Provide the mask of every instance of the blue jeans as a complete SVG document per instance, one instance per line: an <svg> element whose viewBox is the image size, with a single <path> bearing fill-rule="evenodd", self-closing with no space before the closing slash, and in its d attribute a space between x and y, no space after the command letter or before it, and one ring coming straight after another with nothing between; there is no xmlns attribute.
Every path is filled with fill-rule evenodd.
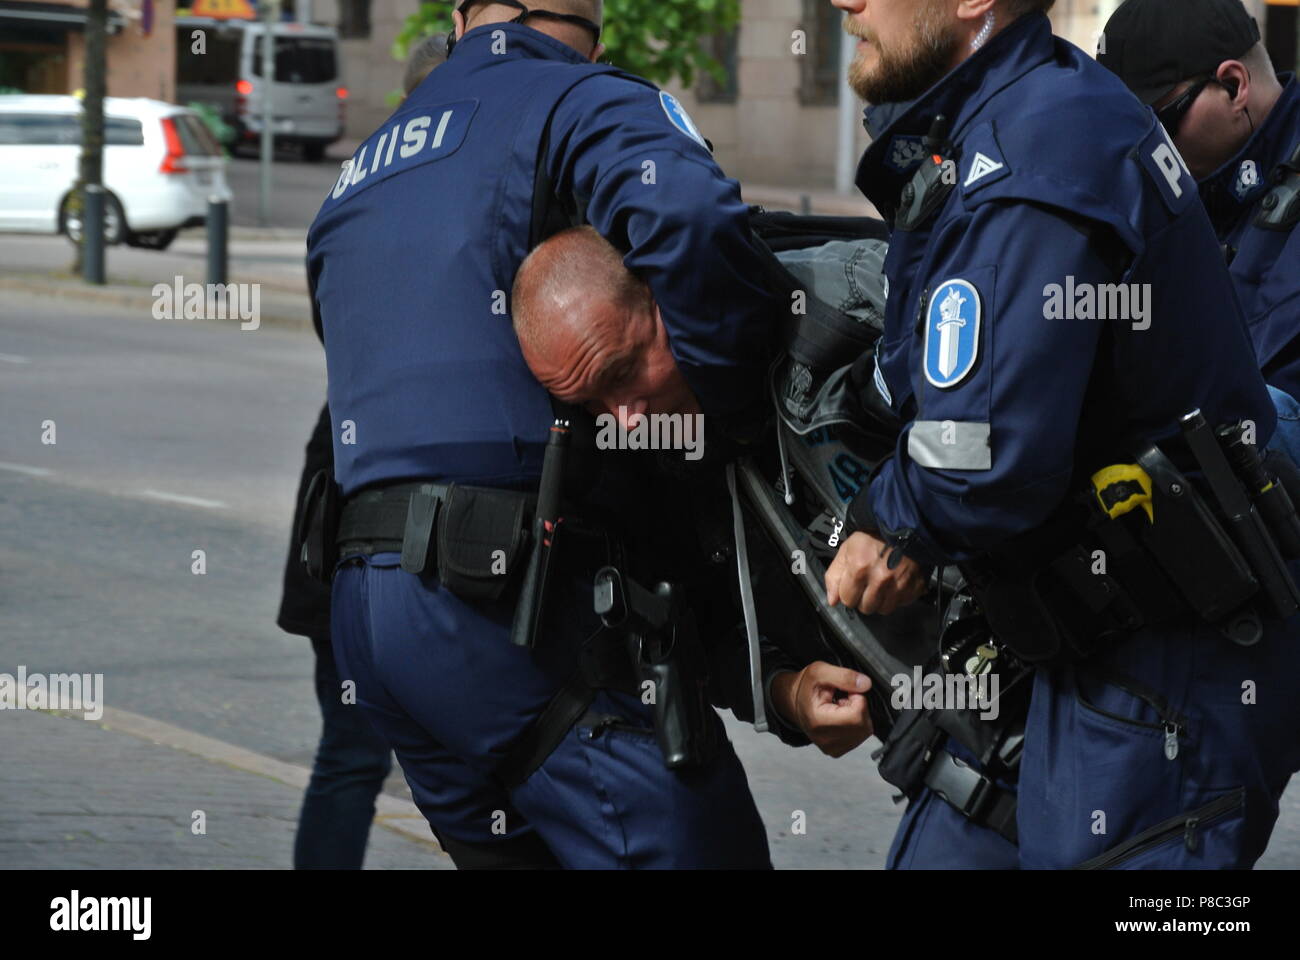
<svg viewBox="0 0 1300 960"><path fill-rule="evenodd" d="M375 809L375 801L392 764L390 747L375 731L361 710L343 702L341 683L329 640L311 639L316 658L315 686L323 717L323 729L310 780L303 801L294 850L294 869L361 869Z"/></svg>

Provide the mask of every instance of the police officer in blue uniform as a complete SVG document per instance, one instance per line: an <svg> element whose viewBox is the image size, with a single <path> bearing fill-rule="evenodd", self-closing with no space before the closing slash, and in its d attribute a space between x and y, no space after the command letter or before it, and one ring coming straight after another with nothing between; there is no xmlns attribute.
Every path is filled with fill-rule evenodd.
<svg viewBox="0 0 1300 960"><path fill-rule="evenodd" d="M1300 662L1296 620L1262 616L1262 640L1244 647L1178 606L1157 609L1152 562L1123 563L1123 551L1078 554L1101 510L1083 492L1107 465L1133 480L1121 497L1103 501L1116 524L1145 539L1141 470L1126 466L1152 443L1189 471L1180 418L1198 408L1208 424L1244 423L1263 447L1276 422L1213 231L1189 173L1165 130L1106 69L1050 32L1049 0L832 0L861 41L851 76L875 139L859 166L858 185L892 224L885 333L876 352L874 383L905 424L897 449L851 506L849 535L827 573L828 601L878 613L917 599L934 567L957 563L968 577L1001 650L1037 665L1019 767L1016 831L1009 837L977 824L985 798L1013 784L982 783L956 806L924 788L914 795L889 856L891 867L1068 867L1090 860L1132 867L1249 866L1263 852L1277 813L1277 798L1300 761L1300 707L1289 688ZM1155 504L1154 523L1161 533L1182 534L1168 499ZM1161 482L1161 497L1187 493L1183 484Z"/></svg>
<svg viewBox="0 0 1300 960"><path fill-rule="evenodd" d="M474 845L509 845L541 841L564 867L767 867L766 837L741 767L714 714L707 714L718 747L708 761L669 771L651 728L655 708L593 647L601 632L592 609L592 573L611 553L599 513L656 528L672 520L663 489L638 471L605 471L580 501L588 531L557 547L534 647L510 643L518 580L554 409L523 361L511 327L507 292L537 230L538 196L548 193L572 220L585 220L626 253L626 265L651 284L678 362L705 416L731 417L758 391L772 311L736 184L720 172L699 132L675 99L637 78L594 63L602 54L597 0L552 0L546 9L470 0L456 14L456 41L447 62L422 83L344 167L308 235L309 279L324 329L340 511L332 625L340 673L398 756L419 805L445 846L462 865L493 865ZM338 509L323 499L315 510L324 516Z"/></svg>
<svg viewBox="0 0 1300 960"><path fill-rule="evenodd" d="M1266 381L1294 397L1300 395L1300 229L1300 84L1292 73L1276 75L1257 24L1238 0L1127 0L1108 21L1098 58L1145 103L1153 106L1191 170L1224 250Z"/></svg>

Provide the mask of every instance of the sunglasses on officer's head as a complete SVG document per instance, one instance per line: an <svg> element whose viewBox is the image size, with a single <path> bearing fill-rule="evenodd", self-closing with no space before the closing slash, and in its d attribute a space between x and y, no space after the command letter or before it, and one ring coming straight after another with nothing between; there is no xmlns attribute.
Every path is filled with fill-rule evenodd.
<svg viewBox="0 0 1300 960"><path fill-rule="evenodd" d="M529 17L534 17L573 24L587 30L593 34L593 43L599 43L602 27L588 19L578 15L557 13L545 10L532 10L517 0L466 0L458 9L462 16L467 18L468 12L474 5L484 2L494 2L520 10L520 15L509 22L522 23Z"/></svg>
<svg viewBox="0 0 1300 960"><path fill-rule="evenodd" d="M1194 83L1182 94L1170 103L1156 111L1157 118L1167 131L1171 138L1176 136L1183 120L1193 104L1208 84L1217 82L1214 77L1206 77Z"/></svg>

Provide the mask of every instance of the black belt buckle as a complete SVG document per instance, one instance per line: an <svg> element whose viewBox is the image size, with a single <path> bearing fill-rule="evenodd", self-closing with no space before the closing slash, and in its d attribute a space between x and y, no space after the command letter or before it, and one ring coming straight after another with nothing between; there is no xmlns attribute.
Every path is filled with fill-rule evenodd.
<svg viewBox="0 0 1300 960"><path fill-rule="evenodd" d="M435 493L432 485L423 485L413 492L410 497L404 530L400 566L405 572L420 576L431 574L436 570L436 556L434 531L438 512L442 501Z"/></svg>
<svg viewBox="0 0 1300 960"><path fill-rule="evenodd" d="M968 819L977 822L995 793L993 781L945 750L941 750L933 761L925 777L925 782L928 787L957 809Z"/></svg>

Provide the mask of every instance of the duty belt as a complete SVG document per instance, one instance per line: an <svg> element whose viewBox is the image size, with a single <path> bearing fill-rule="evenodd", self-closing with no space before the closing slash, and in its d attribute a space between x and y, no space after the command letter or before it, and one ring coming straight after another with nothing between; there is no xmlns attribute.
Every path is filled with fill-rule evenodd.
<svg viewBox="0 0 1300 960"><path fill-rule="evenodd" d="M366 490L350 498L342 508L336 538L341 556L402 552L408 516L413 494L426 492L440 505L445 503L450 489L449 485L424 482L410 482Z"/></svg>
<svg viewBox="0 0 1300 960"><path fill-rule="evenodd" d="M400 552L403 570L421 575L436 572L442 585L467 601L512 602L507 590L511 577L495 576L483 555L499 543L511 570L518 569L536 505L536 495L514 491L417 481L369 489L351 497L341 510L335 540L340 558ZM638 678L623 641L601 631L581 646L576 669L535 721L509 749L494 774L508 790L523 782L535 771L592 704L598 690L611 689L633 696L639 693ZM566 522L578 533L602 542L599 560L607 562L606 529L566 516Z"/></svg>

